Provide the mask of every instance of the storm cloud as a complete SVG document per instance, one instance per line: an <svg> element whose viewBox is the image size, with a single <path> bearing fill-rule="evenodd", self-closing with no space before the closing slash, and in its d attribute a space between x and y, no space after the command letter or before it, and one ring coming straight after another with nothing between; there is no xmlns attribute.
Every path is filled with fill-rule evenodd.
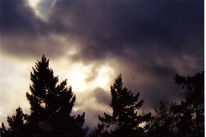
<svg viewBox="0 0 206 137"><path fill-rule="evenodd" d="M95 64L96 68L106 63L115 70L115 75L122 73L124 85L134 92L140 92L140 98L144 99L144 105L149 108L157 105L159 100L164 99L171 100L179 95L179 88L174 83L173 78L176 72L185 75L190 75L203 70L204 42L204 0L136 0L75 0L55 0L49 3L41 1L38 6L41 7L40 13L47 13L44 17L40 17L35 13L35 9L30 7L27 0L0 0L0 18L1 22L0 25L1 49L5 55L20 57L28 57L32 58L44 54L56 59L57 58L63 57L74 62L80 62L86 65L91 64ZM110 100L109 91L105 91L99 87L89 93L99 104L106 104ZM81 107L91 116L97 115L97 110L93 110L87 106ZM92 74L87 78L87 82L94 81L98 72L95 68ZM75 53L67 54L74 49Z"/></svg>

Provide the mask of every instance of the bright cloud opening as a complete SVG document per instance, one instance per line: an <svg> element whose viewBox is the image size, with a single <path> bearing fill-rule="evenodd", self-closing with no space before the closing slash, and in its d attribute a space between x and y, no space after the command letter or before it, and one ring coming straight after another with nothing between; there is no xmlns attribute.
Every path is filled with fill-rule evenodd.
<svg viewBox="0 0 206 137"><path fill-rule="evenodd" d="M111 75L115 74L114 73L114 70L110 67L106 65L107 66L104 66L100 67L97 77L92 84L93 85L96 87L100 87L104 89L107 89L111 86L109 85L111 82Z"/></svg>
<svg viewBox="0 0 206 137"><path fill-rule="evenodd" d="M54 69L54 72L59 76L60 80L61 81L65 79L69 80L68 81L68 85L72 86L72 90L75 92L82 92L91 91L97 88L98 87L106 90L110 90L109 89L113 81L113 77L115 72L113 68L108 64L101 64L97 66L98 65L92 64L86 65L80 62L76 63L68 61L70 60L65 60L65 58L61 58L56 60L51 61L50 67Z"/></svg>
<svg viewBox="0 0 206 137"><path fill-rule="evenodd" d="M28 0L30 6L35 9L39 6L37 5L43 0Z"/></svg>
<svg viewBox="0 0 206 137"><path fill-rule="evenodd" d="M37 16L46 21L47 21L47 16L48 14L55 5L56 1L57 0L28 0L28 4L34 11Z"/></svg>
<svg viewBox="0 0 206 137"><path fill-rule="evenodd" d="M91 80L87 80L89 79L87 78L91 76L94 70L93 71L93 67L95 66L91 65L86 66L82 64L74 64L72 68L68 73L68 78L74 90L80 92L85 91L92 90L98 87L100 87L104 89L108 89L111 80L109 79L112 77L110 77L114 72L112 68L108 66L102 66L97 70L95 78L90 81Z"/></svg>

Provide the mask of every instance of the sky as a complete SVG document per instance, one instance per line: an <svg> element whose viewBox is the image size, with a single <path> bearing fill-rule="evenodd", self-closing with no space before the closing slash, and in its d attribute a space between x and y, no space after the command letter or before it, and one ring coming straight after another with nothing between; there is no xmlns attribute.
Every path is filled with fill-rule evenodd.
<svg viewBox="0 0 206 137"><path fill-rule="evenodd" d="M7 116L13 114L18 106L22 106L24 113L29 113L29 105L24 94L29 91L30 79L30 73L36 61L40 59L43 54L50 59L50 67L54 70L54 74L60 78L60 80L68 79L68 87L70 84L77 98L73 113L79 113L86 112L86 125L93 127L96 125L98 116L106 112L111 112L109 105L111 99L110 92L110 87L117 75L121 73L124 85L135 93L140 92L140 98L144 99L144 110L150 110L157 106L160 100L166 100L170 101L181 96L181 88L174 84L174 77L176 73L187 76L192 75L204 69L204 7L203 0L118 0L0 0L0 103L0 122L5 121Z"/></svg>

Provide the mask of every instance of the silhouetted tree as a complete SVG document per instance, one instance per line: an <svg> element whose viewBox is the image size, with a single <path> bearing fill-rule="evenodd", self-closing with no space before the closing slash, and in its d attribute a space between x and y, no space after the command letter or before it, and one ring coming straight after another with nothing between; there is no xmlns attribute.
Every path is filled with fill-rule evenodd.
<svg viewBox="0 0 206 137"><path fill-rule="evenodd" d="M8 131L5 126L3 122L2 122L0 130L0 136L2 137L2 136L6 137L10 136L8 134Z"/></svg>
<svg viewBox="0 0 206 137"><path fill-rule="evenodd" d="M51 68L49 68L49 60L43 56L41 60L37 62L31 73L31 79L32 83L30 86L30 93L26 93L27 98L31 106L31 114L28 120L28 125L33 133L38 132L40 136L44 135L49 136L70 136L74 137L76 136L80 137L85 135L85 131L82 127L84 122L84 112L82 115L72 116L70 115L76 99L72 91L71 87L69 88L66 87L67 82L65 80L58 85L58 77L55 77Z"/></svg>
<svg viewBox="0 0 206 137"><path fill-rule="evenodd" d="M143 104L143 100L138 101L139 97L139 92L135 95L129 90L125 87L123 87L122 78L120 74L115 80L114 84L111 87L111 92L112 98L111 103L110 105L112 109L112 115L105 113L104 112L104 116L99 116L99 122L100 120L99 127L95 130L100 134L96 136L115 136L120 137L125 136L129 137L138 136L143 136L144 134L144 128L140 126L140 124L149 120L150 116L150 114L142 115L139 114L139 110L142 106ZM97 130L101 128L104 131L99 131Z"/></svg>
<svg viewBox="0 0 206 137"><path fill-rule="evenodd" d="M98 124L96 128L95 126L95 128L89 135L89 137L109 137L110 136L109 132L104 130L104 125L99 123Z"/></svg>
<svg viewBox="0 0 206 137"><path fill-rule="evenodd" d="M147 134L148 137L174 137L173 130L174 130L173 127L173 116L168 107L165 103L164 101L160 101L159 106L159 108L155 109L155 115L153 116L152 117L150 121L149 120L149 125L148 129Z"/></svg>
<svg viewBox="0 0 206 137"><path fill-rule="evenodd" d="M165 136L172 137L203 137L204 135L204 73L202 72L194 75L195 76L190 76L186 77L176 74L175 79L176 84L182 86L184 93L184 97L173 103L170 107L166 107L163 102L160 103L160 107L156 110L156 114L151 121L151 124L148 132L148 136L151 137L161 137Z"/></svg>
<svg viewBox="0 0 206 137"><path fill-rule="evenodd" d="M193 76L184 77L177 74L176 73L175 80L176 84L180 85L184 89L184 93L185 97L181 102L181 103L175 105L171 108L174 115L177 120L176 123L177 131L177 135L178 137L182 136L193 137L203 137L204 135L204 72L200 72L202 73L197 73Z"/></svg>
<svg viewBox="0 0 206 137"><path fill-rule="evenodd" d="M25 115L20 107L19 106L16 110L16 113L12 116L11 117L9 116L7 117L8 125L9 126L7 130L5 127L3 122L2 125L1 131L2 137L20 137L25 135L25 119L26 115Z"/></svg>
<svg viewBox="0 0 206 137"><path fill-rule="evenodd" d="M81 115L70 115L76 99L72 91L71 87L67 88L67 84L66 79L58 85L58 77L54 76L53 71L49 66L49 60L44 56L42 56L41 60L36 63L31 74L31 80L32 84L30 86L30 92L26 92L26 96L31 106L31 114L27 116L23 114L22 110L19 107L16 111L16 115L12 116L13 117L8 117L9 128L7 129L2 126L1 131L6 134L1 137L6 137L7 134L11 137L19 137L23 136L30 137L28 136L43 137L49 137L53 136L64 137L82 137L86 135L86 129L83 128L85 112Z"/></svg>

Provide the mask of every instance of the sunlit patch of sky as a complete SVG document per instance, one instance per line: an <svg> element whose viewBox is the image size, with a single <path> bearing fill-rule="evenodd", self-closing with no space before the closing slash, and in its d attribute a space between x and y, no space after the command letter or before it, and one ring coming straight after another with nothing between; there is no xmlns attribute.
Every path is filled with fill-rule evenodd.
<svg viewBox="0 0 206 137"><path fill-rule="evenodd" d="M55 6L56 0L28 0L28 3L30 7L34 10L35 14L44 20L47 20L47 16L54 6Z"/></svg>
<svg viewBox="0 0 206 137"><path fill-rule="evenodd" d="M115 74L114 70L110 64L102 64L98 66L97 66L94 64L90 64L86 65L80 62L71 62L67 59L63 57L62 58L55 60L51 60L50 63L52 68L54 68L54 72L56 72L55 74L59 76L61 81L62 80L67 79L68 84L72 86L72 89L76 92L82 92L95 89L97 87L104 88L102 89L108 90L112 81L111 80L111 76L114 76ZM91 75L95 75L93 79L89 79L89 78Z"/></svg>
<svg viewBox="0 0 206 137"><path fill-rule="evenodd" d="M1 107L0 108L0 113L1 121L6 122L6 115L12 115L17 107L21 106L24 112L29 113L29 107L30 107L25 95L29 90L29 85L31 84L30 77L30 72L32 71L32 67L34 67L36 61L41 59L39 58L34 59L27 59L17 58L10 56L5 55L0 57L1 66L5 66L0 68L1 77L0 82L1 89L0 94L5 96L1 96L0 103ZM68 83L67 87L71 86L74 93L77 97L77 104L89 96L87 95L96 88L101 88L109 92L110 84L113 82L111 78L115 74L113 68L108 64L102 64L96 68L95 77L91 80L87 79L94 73L93 71L96 67L94 64L86 65L80 62L75 63L70 61L64 57L57 59L50 59L50 66L54 71L54 75L59 77L59 83L66 78ZM91 104L96 104L100 107L94 106L91 109L95 108L100 110L105 109L106 106L101 106L101 104L98 105L94 97L93 99L84 101L84 106L78 107L80 106L74 108L74 112L88 106L92 106Z"/></svg>
<svg viewBox="0 0 206 137"><path fill-rule="evenodd" d="M6 120L6 116L13 114L16 108L20 106L23 108L24 112L29 113L28 108L29 110L29 104L26 100L26 98L25 93L28 91L29 87L29 72L31 69L31 62L27 60L23 61L21 61L17 58L5 56L0 55L0 65L4 67L0 67L0 72L1 76L0 83L1 88L0 93L0 113L1 121L5 121Z"/></svg>

